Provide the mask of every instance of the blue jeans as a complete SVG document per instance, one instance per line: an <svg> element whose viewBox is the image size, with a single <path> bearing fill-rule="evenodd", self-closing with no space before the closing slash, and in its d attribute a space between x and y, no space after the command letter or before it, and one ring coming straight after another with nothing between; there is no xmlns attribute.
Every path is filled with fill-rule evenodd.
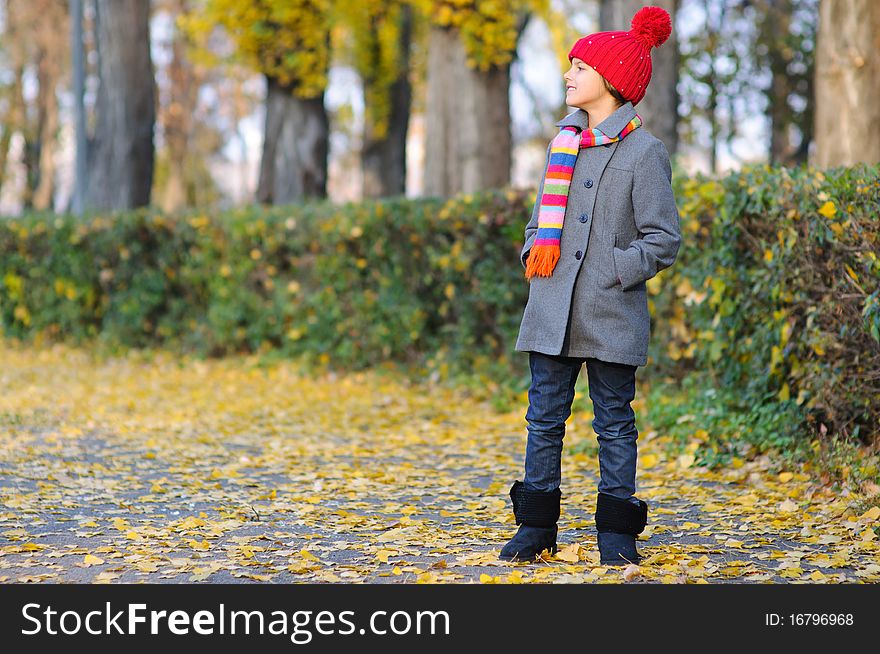
<svg viewBox="0 0 880 654"><path fill-rule="evenodd" d="M523 482L527 490L552 491L561 485L561 458L566 419L570 416L577 378L584 363L587 368L589 392L594 411L593 428L598 437L600 477L597 491L634 502L638 434L635 423L635 415L630 403L634 399L636 366L607 362L598 359L544 354L532 351L529 355L531 385L528 393L529 405L526 415L528 436L525 459L525 476Z"/></svg>

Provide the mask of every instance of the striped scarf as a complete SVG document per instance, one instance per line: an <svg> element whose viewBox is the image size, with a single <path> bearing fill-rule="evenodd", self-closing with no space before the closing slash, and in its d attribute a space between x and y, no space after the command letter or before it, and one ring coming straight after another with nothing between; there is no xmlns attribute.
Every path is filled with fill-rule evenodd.
<svg viewBox="0 0 880 654"><path fill-rule="evenodd" d="M569 189L578 154L580 149L602 145L620 140L642 124L641 118L637 114L621 131L619 135L611 137L596 128L581 131L577 126L564 126L551 143L549 162L544 178L543 192L539 206L537 235L528 255L525 276L529 279L536 275L550 277L560 256L560 247L563 224L568 198Z"/></svg>

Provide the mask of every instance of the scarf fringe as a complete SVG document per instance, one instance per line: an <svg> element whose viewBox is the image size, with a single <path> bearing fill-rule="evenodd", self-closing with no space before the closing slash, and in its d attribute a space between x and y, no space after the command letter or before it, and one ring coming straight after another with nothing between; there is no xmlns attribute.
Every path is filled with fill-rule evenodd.
<svg viewBox="0 0 880 654"><path fill-rule="evenodd" d="M546 277L550 277L560 256L560 245L534 245L530 250L526 261L527 265L525 273L525 277L529 279L536 275Z"/></svg>

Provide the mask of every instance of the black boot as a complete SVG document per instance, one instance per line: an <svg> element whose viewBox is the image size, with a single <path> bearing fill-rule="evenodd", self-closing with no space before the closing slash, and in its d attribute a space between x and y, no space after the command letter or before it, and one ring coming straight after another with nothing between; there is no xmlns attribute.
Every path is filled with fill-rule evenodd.
<svg viewBox="0 0 880 654"><path fill-rule="evenodd" d="M505 560L532 561L545 549L549 549L552 555L556 553L557 522L560 515L560 504L561 492L558 488L551 492L532 491L526 490L523 482L516 480L510 490L516 524L520 526L515 536L502 548L499 558Z"/></svg>
<svg viewBox="0 0 880 654"><path fill-rule="evenodd" d="M600 563L604 565L625 565L629 563L638 564L642 558L636 548L636 536L643 531L647 521L647 504L641 499L637 505L629 500L625 500L600 492L598 496L595 517L598 544L600 552Z"/></svg>

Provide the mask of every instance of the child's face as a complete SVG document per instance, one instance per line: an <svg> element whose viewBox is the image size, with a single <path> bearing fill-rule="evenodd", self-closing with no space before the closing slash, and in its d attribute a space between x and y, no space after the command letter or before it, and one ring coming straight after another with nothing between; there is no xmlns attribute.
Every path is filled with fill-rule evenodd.
<svg viewBox="0 0 880 654"><path fill-rule="evenodd" d="M571 66L564 74L566 85L566 105L576 107L585 108L595 103L606 95L610 95L603 83L601 75L592 67L575 56L571 61Z"/></svg>

